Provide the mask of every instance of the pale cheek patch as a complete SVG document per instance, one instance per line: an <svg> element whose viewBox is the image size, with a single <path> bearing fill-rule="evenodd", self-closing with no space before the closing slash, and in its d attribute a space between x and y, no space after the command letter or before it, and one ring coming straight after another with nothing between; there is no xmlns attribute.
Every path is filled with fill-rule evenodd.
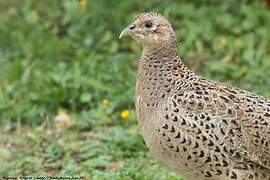
<svg viewBox="0 0 270 180"><path fill-rule="evenodd" d="M155 41L156 42L158 42L158 38L159 39L157 35L154 35L153 38Z"/></svg>
<svg viewBox="0 0 270 180"><path fill-rule="evenodd" d="M151 36L156 43L163 41L168 41L170 37L170 35L168 34L166 34L162 36L158 35L159 34L155 34Z"/></svg>
<svg viewBox="0 0 270 180"><path fill-rule="evenodd" d="M167 41L169 40L170 36L170 34L166 33L165 35L161 37L162 40Z"/></svg>
<svg viewBox="0 0 270 180"><path fill-rule="evenodd" d="M157 43L164 41L168 41L170 37L170 34L169 33L163 34L164 35L153 33L155 34L144 35L146 34L139 34L133 35L133 38L139 43L141 43L145 45L149 45Z"/></svg>

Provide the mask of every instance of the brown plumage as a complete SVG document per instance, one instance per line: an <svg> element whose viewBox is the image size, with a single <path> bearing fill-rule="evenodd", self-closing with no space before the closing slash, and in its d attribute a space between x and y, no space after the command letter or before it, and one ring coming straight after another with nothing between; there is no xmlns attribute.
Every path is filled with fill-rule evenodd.
<svg viewBox="0 0 270 180"><path fill-rule="evenodd" d="M203 78L192 72L184 65L179 57L175 34L169 22L162 16L156 13L143 13L135 18L131 25L124 29L120 37L130 35L143 45L143 49L140 61L136 87L136 109L138 118L139 128L149 149L155 156L159 160L169 167L179 172L189 180L196 179L209 179L218 180L239 179L270 180L270 100L238 88L228 86L221 83Z"/></svg>

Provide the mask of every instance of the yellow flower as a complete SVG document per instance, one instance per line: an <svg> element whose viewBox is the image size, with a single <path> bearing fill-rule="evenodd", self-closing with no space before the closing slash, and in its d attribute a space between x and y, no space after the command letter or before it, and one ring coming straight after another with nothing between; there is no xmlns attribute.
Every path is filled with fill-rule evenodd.
<svg viewBox="0 0 270 180"><path fill-rule="evenodd" d="M34 11L36 12L33 12L34 19L37 20L39 19L39 15L38 12Z"/></svg>
<svg viewBox="0 0 270 180"><path fill-rule="evenodd" d="M129 111L127 110L123 111L121 113L121 118L125 119L126 118L129 116Z"/></svg>
<svg viewBox="0 0 270 180"><path fill-rule="evenodd" d="M104 99L103 102L104 105L106 105L110 102L106 99Z"/></svg>
<svg viewBox="0 0 270 180"><path fill-rule="evenodd" d="M86 179L86 173L82 171L81 173L80 171L80 175L82 179Z"/></svg>
<svg viewBox="0 0 270 180"><path fill-rule="evenodd" d="M80 4L81 6L85 6L87 2L85 1L87 0L80 0Z"/></svg>

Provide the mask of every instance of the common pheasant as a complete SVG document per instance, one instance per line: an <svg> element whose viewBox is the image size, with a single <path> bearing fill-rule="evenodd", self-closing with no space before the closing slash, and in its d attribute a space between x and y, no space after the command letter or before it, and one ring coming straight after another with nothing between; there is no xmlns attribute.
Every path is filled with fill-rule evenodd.
<svg viewBox="0 0 270 180"><path fill-rule="evenodd" d="M139 65L139 69L137 78L135 102L138 119L139 128L149 149L154 155L159 160L169 167L179 172L185 177L190 180L222 180L237 179L270 180L270 100L238 88L228 86L222 83L206 79L190 71L182 62L178 54L176 37L173 29L169 22L161 15L157 13L144 13L137 16L129 26L122 31L119 38L129 35L142 44L143 49Z"/></svg>

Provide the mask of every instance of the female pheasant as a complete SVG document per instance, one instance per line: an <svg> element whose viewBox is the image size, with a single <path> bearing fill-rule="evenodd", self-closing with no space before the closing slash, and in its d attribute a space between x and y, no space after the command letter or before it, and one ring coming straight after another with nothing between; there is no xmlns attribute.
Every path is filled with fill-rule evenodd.
<svg viewBox="0 0 270 180"><path fill-rule="evenodd" d="M189 180L222 180L237 179L270 180L270 100L238 88L228 86L224 84L204 78L192 72L184 65L179 57L175 33L171 25L162 15L155 13L144 13L139 15L133 20L132 24L122 31L120 38L129 35L142 44L143 49L139 65L136 88L136 108L138 119L139 128L149 149L155 156L158 159L169 167L179 172Z"/></svg>

